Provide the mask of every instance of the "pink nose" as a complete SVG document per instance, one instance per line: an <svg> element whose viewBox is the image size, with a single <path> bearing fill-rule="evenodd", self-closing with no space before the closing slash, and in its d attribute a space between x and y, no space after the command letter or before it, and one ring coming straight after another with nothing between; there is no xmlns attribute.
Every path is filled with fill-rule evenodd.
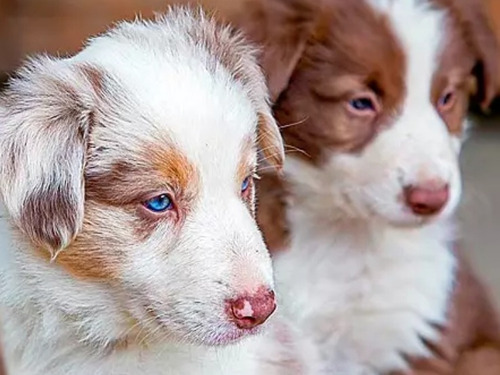
<svg viewBox="0 0 500 375"><path fill-rule="evenodd" d="M251 329L265 322L269 316L273 313L276 307L274 292L265 288L260 288L254 295L248 296L243 296L227 301L227 311L230 319L241 329Z"/></svg>
<svg viewBox="0 0 500 375"><path fill-rule="evenodd" d="M443 183L439 184L432 182L431 182L413 186L409 186L404 189L404 195L406 204L412 210L414 214L421 216L431 216L437 214L442 210L448 201L449 197L449 186Z"/></svg>

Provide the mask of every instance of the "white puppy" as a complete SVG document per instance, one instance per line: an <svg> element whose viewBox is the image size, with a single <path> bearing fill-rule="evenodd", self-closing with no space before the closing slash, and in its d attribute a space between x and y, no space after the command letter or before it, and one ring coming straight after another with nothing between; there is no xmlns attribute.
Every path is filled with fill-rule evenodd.
<svg viewBox="0 0 500 375"><path fill-rule="evenodd" d="M246 348L234 346L216 350L211 347L229 344L255 331L275 310L271 262L254 220L253 177L257 161L257 147L276 167L282 163L283 145L267 104L266 88L252 51L237 34L185 9L177 9L155 22L128 22L93 40L76 56L64 59L44 57L32 60L12 79L0 102L0 189L16 244L7 249L8 263L1 273L0 298L3 336L8 370L14 375L59 374L239 374L256 373L249 339Z"/></svg>

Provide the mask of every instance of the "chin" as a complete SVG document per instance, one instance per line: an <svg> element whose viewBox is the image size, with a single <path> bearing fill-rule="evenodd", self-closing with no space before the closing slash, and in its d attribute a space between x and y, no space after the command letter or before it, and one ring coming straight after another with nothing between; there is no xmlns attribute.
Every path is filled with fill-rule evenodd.
<svg viewBox="0 0 500 375"><path fill-rule="evenodd" d="M210 346L225 346L237 343L246 338L257 334L262 331L262 328L258 327L249 330L245 330L235 327L235 328L224 331L219 332L211 335L207 338L205 338L203 344Z"/></svg>
<svg viewBox="0 0 500 375"><path fill-rule="evenodd" d="M241 329L230 323L225 327L211 327L205 330L206 333L194 336L187 337L187 341L194 345L217 347L221 347L231 345L239 342L247 337L255 335L261 332L262 330L261 326L250 329Z"/></svg>

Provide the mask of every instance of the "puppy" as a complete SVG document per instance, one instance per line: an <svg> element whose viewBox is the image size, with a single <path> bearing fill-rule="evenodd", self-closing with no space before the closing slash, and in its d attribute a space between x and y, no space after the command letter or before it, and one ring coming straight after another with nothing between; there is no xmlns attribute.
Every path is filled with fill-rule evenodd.
<svg viewBox="0 0 500 375"><path fill-rule="evenodd" d="M237 32L217 26L200 13L176 8L154 22L144 21L125 23L90 41L84 50L71 58L40 57L30 61L10 82L0 101L0 191L9 217L14 244L5 251L0 281L1 330L8 372L14 375L109 374L258 374L252 339L223 349L210 348L229 345L255 333L275 309L271 261L254 219L254 180L258 148L269 163L279 168L283 160L283 148L278 129L270 113L265 83L252 50Z"/></svg>
<svg viewBox="0 0 500 375"><path fill-rule="evenodd" d="M464 261L460 260L455 248L457 230L452 218L461 196L459 154L467 126L466 115L470 97L475 96L486 109L497 90L498 49L479 2L472 0L415 0L401 1L363 0L355 1L270 0L248 2L245 10L233 19L256 41L265 46L262 61L275 103L274 110L290 153L285 164L285 180L265 179L260 188L261 201L259 219L269 243L277 252L275 267L286 308L304 334L312 337L321 351L324 372L335 374L380 374L432 366L434 371L453 373L461 353L479 345L500 342L500 332L491 301Z"/></svg>

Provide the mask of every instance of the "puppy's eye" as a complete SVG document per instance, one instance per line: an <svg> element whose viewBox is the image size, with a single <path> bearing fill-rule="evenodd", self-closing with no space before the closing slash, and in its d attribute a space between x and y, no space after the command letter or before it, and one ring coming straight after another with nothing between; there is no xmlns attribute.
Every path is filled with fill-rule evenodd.
<svg viewBox="0 0 500 375"><path fill-rule="evenodd" d="M368 116L373 117L379 110L379 105L377 96L373 92L369 91L364 92L360 93L350 99L347 103L347 108L350 113L359 116Z"/></svg>
<svg viewBox="0 0 500 375"><path fill-rule="evenodd" d="M172 209L173 207L173 203L171 198L166 194L163 194L148 200L144 203L144 206L149 210L155 213L159 213L167 211Z"/></svg>
<svg viewBox="0 0 500 375"><path fill-rule="evenodd" d="M456 99L456 92L453 90L448 90L444 92L444 94L439 98L438 103L438 110L441 112L445 112L449 110L454 106Z"/></svg>
<svg viewBox="0 0 500 375"><path fill-rule="evenodd" d="M241 193L243 194L248 191L252 178L250 175L243 180L241 187Z"/></svg>
<svg viewBox="0 0 500 375"><path fill-rule="evenodd" d="M371 111L375 110L375 105L372 99L367 97L359 97L361 98L357 98L350 100L349 104L354 110L359 111Z"/></svg>

